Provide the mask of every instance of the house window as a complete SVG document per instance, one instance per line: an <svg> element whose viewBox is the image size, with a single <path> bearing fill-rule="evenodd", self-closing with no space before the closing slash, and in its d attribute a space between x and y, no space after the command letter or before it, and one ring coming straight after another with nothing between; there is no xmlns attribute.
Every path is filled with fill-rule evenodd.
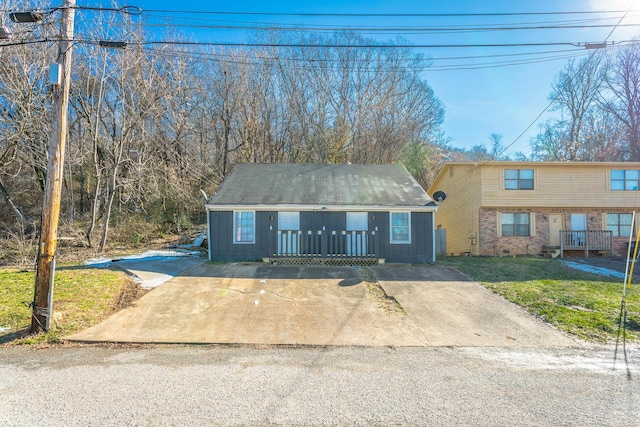
<svg viewBox="0 0 640 427"><path fill-rule="evenodd" d="M278 212L278 230L300 230L300 212Z"/></svg>
<svg viewBox="0 0 640 427"><path fill-rule="evenodd" d="M505 169L505 190L534 190L534 171L531 169Z"/></svg>
<svg viewBox="0 0 640 427"><path fill-rule="evenodd" d="M529 213L501 213L501 236L530 236L530 217Z"/></svg>
<svg viewBox="0 0 640 427"><path fill-rule="evenodd" d="M234 235L234 244L246 244L255 243L255 212L251 211L234 211L233 223Z"/></svg>
<svg viewBox="0 0 640 427"><path fill-rule="evenodd" d="M611 190L638 190L639 186L639 171L635 170L610 170L611 186Z"/></svg>
<svg viewBox="0 0 640 427"><path fill-rule="evenodd" d="M347 231L359 231L368 230L368 212L347 212L346 217L346 223Z"/></svg>
<svg viewBox="0 0 640 427"><path fill-rule="evenodd" d="M632 213L608 213L606 217L607 225L607 230L611 230L614 237L629 237L631 233L632 225Z"/></svg>
<svg viewBox="0 0 640 427"><path fill-rule="evenodd" d="M390 243L395 244L410 244L411 242L410 212L391 212L390 217Z"/></svg>

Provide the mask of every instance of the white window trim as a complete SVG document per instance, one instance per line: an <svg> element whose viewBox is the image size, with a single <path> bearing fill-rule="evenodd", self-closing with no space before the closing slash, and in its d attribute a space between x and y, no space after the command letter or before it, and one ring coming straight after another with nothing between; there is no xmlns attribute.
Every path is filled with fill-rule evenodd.
<svg viewBox="0 0 640 427"><path fill-rule="evenodd" d="M627 181L626 176L626 172L638 172L639 176L640 171L633 169L611 169L609 173L609 180L608 178L609 189L612 191L636 191L640 190L640 177L636 181L636 185L635 189L627 189L626 186ZM612 185L613 181L611 174L615 171L619 171L623 172L623 180L615 180L616 181L621 181L624 188L614 190Z"/></svg>
<svg viewBox="0 0 640 427"><path fill-rule="evenodd" d="M389 233L390 241L389 239L390 244L411 244L412 225L411 216L411 211L391 211L389 214ZM393 214L408 214L408 226L409 230L408 237L408 241L395 241L393 238Z"/></svg>
<svg viewBox="0 0 640 427"><path fill-rule="evenodd" d="M346 212L346 231L368 231L368 212ZM357 220L361 220L363 220L363 228L354 226L354 222L357 224Z"/></svg>
<svg viewBox="0 0 640 427"><path fill-rule="evenodd" d="M233 244L255 244L256 232L256 212L249 210L237 210L233 212ZM253 241L237 241L237 233L236 214L240 212L252 213L253 223L252 225L253 229Z"/></svg>
<svg viewBox="0 0 640 427"><path fill-rule="evenodd" d="M608 215L612 214L614 215L618 215L618 219L620 219L619 215L623 214L628 215L632 215L632 223L633 221L633 212L608 212L603 214L603 222L605 229L608 229ZM637 236L638 232L638 225L636 220L636 224L632 224L630 228L631 237ZM619 235L617 236L612 236L615 238L622 238L626 239L630 237L629 235ZM619 232L620 226L619 221L617 225Z"/></svg>
<svg viewBox="0 0 640 427"><path fill-rule="evenodd" d="M536 170L532 168L520 168L512 169L506 168L502 170L502 189L505 191L532 191L536 189L537 185L536 181L537 175ZM520 171L524 170L529 170L533 172L532 184L533 188L529 189L525 189L519 188L521 179L520 178ZM506 171L508 170L518 171L518 180L517 178L518 185L518 189L506 189Z"/></svg>
<svg viewBox="0 0 640 427"><path fill-rule="evenodd" d="M300 212L278 212L278 230L295 231L300 231ZM295 220L296 226L292 228L284 228L283 226L286 221L292 219L295 215ZM291 217L287 219L284 217Z"/></svg>
<svg viewBox="0 0 640 427"><path fill-rule="evenodd" d="M514 238L512 237L521 238L526 238L535 237L536 233L535 232L536 223L535 225L535 216L536 218L535 212L530 212L508 211L498 211L497 214L497 236L500 238ZM527 213L529 217L529 235L525 236L504 236L502 233L502 214L515 214L517 213Z"/></svg>

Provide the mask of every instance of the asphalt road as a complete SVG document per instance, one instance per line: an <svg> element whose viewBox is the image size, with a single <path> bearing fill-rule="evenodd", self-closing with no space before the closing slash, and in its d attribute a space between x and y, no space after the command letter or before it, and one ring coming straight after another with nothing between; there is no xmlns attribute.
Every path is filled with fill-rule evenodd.
<svg viewBox="0 0 640 427"><path fill-rule="evenodd" d="M0 426L37 426L261 425L490 425L494 426L601 425L638 426L640 409L640 349L619 347L537 349L533 348L370 347L266 348L223 346L186 346L128 348L116 347L42 348L0 348Z"/></svg>

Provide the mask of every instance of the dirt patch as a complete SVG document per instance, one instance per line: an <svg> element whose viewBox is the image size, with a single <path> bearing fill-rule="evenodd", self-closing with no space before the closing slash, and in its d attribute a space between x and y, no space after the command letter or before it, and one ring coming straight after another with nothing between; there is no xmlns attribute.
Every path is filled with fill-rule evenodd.
<svg viewBox="0 0 640 427"><path fill-rule="evenodd" d="M365 282L367 290L367 296L376 302L386 314L392 314L404 316L407 314L404 309L394 297L388 295L377 280L373 272L365 268L360 268L360 274Z"/></svg>
<svg viewBox="0 0 640 427"><path fill-rule="evenodd" d="M111 313L114 313L123 309L131 306L140 298L148 292L148 290L142 288L139 283L135 282L132 278L128 278L127 282L122 288L117 296L114 300L111 310Z"/></svg>

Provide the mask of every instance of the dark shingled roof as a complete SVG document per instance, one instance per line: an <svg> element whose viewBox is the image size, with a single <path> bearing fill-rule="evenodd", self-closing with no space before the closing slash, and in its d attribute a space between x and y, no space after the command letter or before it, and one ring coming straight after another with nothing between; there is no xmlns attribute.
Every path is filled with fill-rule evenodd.
<svg viewBox="0 0 640 427"><path fill-rule="evenodd" d="M316 164L238 164L210 200L210 205L243 206L288 205L361 206L411 207L435 206L432 200L402 165Z"/></svg>

